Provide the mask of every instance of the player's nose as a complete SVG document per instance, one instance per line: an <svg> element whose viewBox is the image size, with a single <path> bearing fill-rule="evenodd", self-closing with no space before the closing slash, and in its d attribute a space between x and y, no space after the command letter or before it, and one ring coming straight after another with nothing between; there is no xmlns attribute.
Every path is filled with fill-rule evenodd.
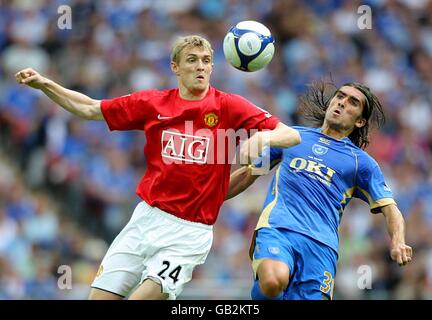
<svg viewBox="0 0 432 320"><path fill-rule="evenodd" d="M204 69L204 65L203 61L199 60L198 60L197 64L197 68L198 70L202 70Z"/></svg>

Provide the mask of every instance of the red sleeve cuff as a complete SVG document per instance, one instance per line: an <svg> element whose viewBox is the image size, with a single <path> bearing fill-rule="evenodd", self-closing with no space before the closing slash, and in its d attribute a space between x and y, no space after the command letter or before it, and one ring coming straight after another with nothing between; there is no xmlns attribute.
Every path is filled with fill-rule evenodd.
<svg viewBox="0 0 432 320"><path fill-rule="evenodd" d="M110 100L108 99L104 99L102 100L101 101L101 111L104 118L108 126L108 127L111 131L115 130L114 124L110 121L109 110Z"/></svg>

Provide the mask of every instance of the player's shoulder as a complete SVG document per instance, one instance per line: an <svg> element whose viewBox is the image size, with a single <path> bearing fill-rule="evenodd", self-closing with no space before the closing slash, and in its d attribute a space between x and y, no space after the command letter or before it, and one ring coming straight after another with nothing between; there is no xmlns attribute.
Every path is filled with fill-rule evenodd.
<svg viewBox="0 0 432 320"><path fill-rule="evenodd" d="M317 128L308 127L304 126L295 125L291 126L294 129L298 130L300 132L318 132L317 129Z"/></svg>
<svg viewBox="0 0 432 320"><path fill-rule="evenodd" d="M225 101L227 101L231 103L236 102L247 102L247 103L255 105L250 100L239 94L231 92L223 91L219 89L212 87L211 88L215 96L215 97L219 97L223 99Z"/></svg>
<svg viewBox="0 0 432 320"><path fill-rule="evenodd" d="M319 128L310 127L297 125L293 125L292 128L298 131L302 138L302 139L310 137L311 139L314 137L319 137L323 135L320 132Z"/></svg>
<svg viewBox="0 0 432 320"><path fill-rule="evenodd" d="M219 97L223 99L224 100L234 101L243 100L241 101L247 100L247 99L240 95L235 93L223 91L219 89L213 88L212 87L215 97Z"/></svg>
<svg viewBox="0 0 432 320"><path fill-rule="evenodd" d="M246 98L239 94L224 91L216 89L214 89L215 98L219 101L222 108L223 109L231 113L239 113L249 111L253 109L260 110L259 112L263 112L267 113L267 111L260 107L255 104Z"/></svg>
<svg viewBox="0 0 432 320"><path fill-rule="evenodd" d="M161 90L157 89L149 89L137 91L131 94L137 99L142 100L149 100L155 98L161 98L175 96L178 90L178 89L174 88L172 89Z"/></svg>
<svg viewBox="0 0 432 320"><path fill-rule="evenodd" d="M352 143L353 151L357 156L358 158L359 167L364 168L374 168L379 165L378 163L369 153L362 149L356 146Z"/></svg>

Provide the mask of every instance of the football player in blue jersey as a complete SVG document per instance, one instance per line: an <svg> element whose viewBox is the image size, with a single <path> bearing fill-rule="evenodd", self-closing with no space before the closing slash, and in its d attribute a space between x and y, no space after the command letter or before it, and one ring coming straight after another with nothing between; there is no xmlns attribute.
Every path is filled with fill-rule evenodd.
<svg viewBox="0 0 432 320"><path fill-rule="evenodd" d="M371 125L381 126L384 121L384 114L380 102L367 86L357 83L350 83L343 85L326 98L326 84L316 82L301 99L303 115L314 124L310 127L295 127L301 134L301 143L288 149L267 148L272 166L280 163L270 186L255 232L251 247L251 256L255 279L251 294L253 299L332 299L338 254L338 228L344 209L352 198L360 198L368 203L372 213L380 213L384 215L390 239L390 257L400 265L404 265L412 261L412 248L405 243L405 224L404 219L393 198L392 192L387 185L377 162L363 150L369 142L368 137ZM259 164L242 167L231 174L228 199L247 189L259 176L252 172Z"/></svg>

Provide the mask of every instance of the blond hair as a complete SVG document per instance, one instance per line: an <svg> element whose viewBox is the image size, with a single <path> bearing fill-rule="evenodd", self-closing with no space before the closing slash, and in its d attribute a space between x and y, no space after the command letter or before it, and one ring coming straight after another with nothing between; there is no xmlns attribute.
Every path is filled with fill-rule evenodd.
<svg viewBox="0 0 432 320"><path fill-rule="evenodd" d="M206 49L211 53L211 57L213 60L213 50L209 41L202 37L197 35L189 35L191 36L180 37L175 41L171 54L171 61L173 61L177 63L179 63L180 59L180 55L182 51L185 47L190 46L198 47Z"/></svg>

